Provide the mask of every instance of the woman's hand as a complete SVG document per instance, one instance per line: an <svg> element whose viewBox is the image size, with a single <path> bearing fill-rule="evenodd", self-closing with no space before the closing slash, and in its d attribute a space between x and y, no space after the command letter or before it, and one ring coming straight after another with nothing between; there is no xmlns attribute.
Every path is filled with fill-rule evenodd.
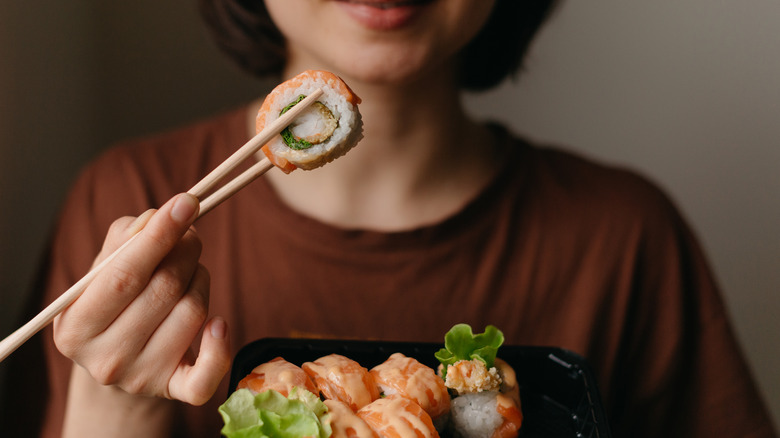
<svg viewBox="0 0 780 438"><path fill-rule="evenodd" d="M211 319L204 328L199 353L197 358L190 347L200 332L208 315L209 279L207 271L199 262L201 243L195 231L189 227L197 217L198 201L190 195L183 194L175 197L157 211L149 211L135 219L123 217L112 224L97 263L111 253L134 234L141 232L118 256L103 269L81 296L54 321L54 338L58 349L86 370L98 384L115 386L130 394L149 395L179 400L196 405L205 403L214 393L230 365L230 352L225 321L219 318Z"/></svg>

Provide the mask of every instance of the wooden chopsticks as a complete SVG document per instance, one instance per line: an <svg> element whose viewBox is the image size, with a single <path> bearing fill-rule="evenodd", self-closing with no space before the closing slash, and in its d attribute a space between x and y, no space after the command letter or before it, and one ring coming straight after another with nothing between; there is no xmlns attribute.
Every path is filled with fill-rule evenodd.
<svg viewBox="0 0 780 438"><path fill-rule="evenodd" d="M194 186L188 192L200 200L199 218L214 208L273 167L273 165L268 158L264 158L208 196L203 197L243 161L252 156L265 144L282 131L323 93L322 89L317 89L262 130ZM54 318L78 298L99 272L139 235L135 234L114 252L93 268L81 279L32 319L0 342L0 363L39 331L52 322Z"/></svg>

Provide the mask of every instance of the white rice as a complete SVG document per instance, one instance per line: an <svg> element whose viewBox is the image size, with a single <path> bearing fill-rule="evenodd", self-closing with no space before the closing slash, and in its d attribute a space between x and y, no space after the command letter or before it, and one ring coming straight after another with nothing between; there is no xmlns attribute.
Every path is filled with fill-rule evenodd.
<svg viewBox="0 0 780 438"><path fill-rule="evenodd" d="M497 411L497 404L496 397L498 393L494 391L481 392L465 394L455 397L452 401L450 413L450 424L456 437L463 438L490 438L495 430L502 424L503 419Z"/></svg>
<svg viewBox="0 0 780 438"><path fill-rule="evenodd" d="M272 103L266 117L266 126L278 118L282 109L301 95L308 95L318 88L322 88L324 93L318 100L329 109L338 122L338 126L329 139L322 143L316 144L307 149L298 150L288 147L279 135L268 144L272 155L286 159L297 167L306 170L310 170L321 166L343 155L358 143L362 136L362 118L356 107L346 100L346 97L340 94L319 76L307 81L299 87L286 89Z"/></svg>

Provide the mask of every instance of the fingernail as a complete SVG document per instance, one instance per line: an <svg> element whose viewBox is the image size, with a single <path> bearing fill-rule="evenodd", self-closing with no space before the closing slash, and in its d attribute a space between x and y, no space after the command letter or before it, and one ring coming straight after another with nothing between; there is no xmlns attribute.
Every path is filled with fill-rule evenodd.
<svg viewBox="0 0 780 438"><path fill-rule="evenodd" d="M178 223L188 223L193 221L198 210L199 204L197 200L194 196L185 193L177 198L171 210L171 218Z"/></svg>
<svg viewBox="0 0 780 438"><path fill-rule="evenodd" d="M211 336L216 339L223 339L226 334L226 323L222 318L216 317L212 322L210 329Z"/></svg>

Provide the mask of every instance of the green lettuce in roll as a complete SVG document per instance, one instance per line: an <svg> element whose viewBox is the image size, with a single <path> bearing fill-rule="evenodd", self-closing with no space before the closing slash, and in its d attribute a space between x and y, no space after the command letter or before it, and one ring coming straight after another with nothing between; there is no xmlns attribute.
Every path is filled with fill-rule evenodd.
<svg viewBox="0 0 780 438"><path fill-rule="evenodd" d="M442 378L446 377L447 367L461 360L472 360L477 359L483 362L488 369L492 368L499 348L504 343L504 338L503 334L499 329L492 325L487 326L484 333L474 335L470 325L461 323L454 326L445 334L445 347L436 352L435 356L443 366L442 373Z"/></svg>

